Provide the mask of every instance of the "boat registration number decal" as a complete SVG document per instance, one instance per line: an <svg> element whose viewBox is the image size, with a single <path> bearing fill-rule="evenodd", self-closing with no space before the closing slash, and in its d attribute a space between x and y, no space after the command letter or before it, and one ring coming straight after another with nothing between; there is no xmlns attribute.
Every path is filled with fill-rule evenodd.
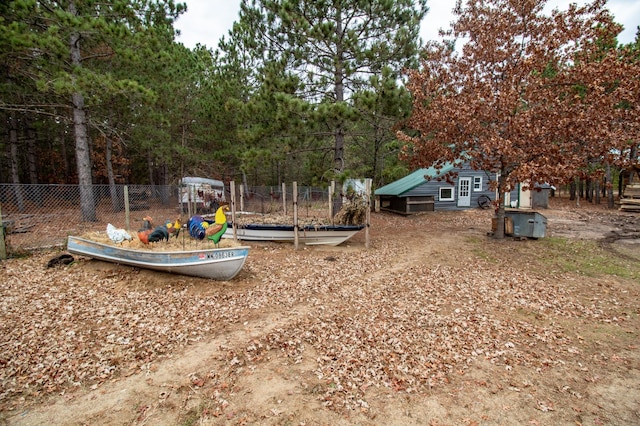
<svg viewBox="0 0 640 426"><path fill-rule="evenodd" d="M211 259L221 259L230 258L234 257L234 253L230 251L227 251L223 252L219 252L207 254L206 258ZM198 257L203 258L205 257L205 256L206 255L202 254Z"/></svg>

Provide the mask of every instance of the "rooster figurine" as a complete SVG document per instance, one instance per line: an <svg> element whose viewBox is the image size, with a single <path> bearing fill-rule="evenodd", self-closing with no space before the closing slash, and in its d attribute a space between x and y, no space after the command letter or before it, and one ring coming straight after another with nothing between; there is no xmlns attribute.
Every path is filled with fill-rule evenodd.
<svg viewBox="0 0 640 426"><path fill-rule="evenodd" d="M148 242L153 243L158 242L164 240L169 241L169 237L173 235L177 237L179 233L181 225L178 218L175 222L168 220L164 224L154 228L148 236Z"/></svg>
<svg viewBox="0 0 640 426"><path fill-rule="evenodd" d="M210 224L201 217L203 216L195 215L188 220L187 224L187 228L190 236L197 240L203 240L206 236L205 232L209 225Z"/></svg>
<svg viewBox="0 0 640 426"><path fill-rule="evenodd" d="M205 232L207 238L213 241L217 247L222 236L226 231L228 227L225 211L229 211L228 205L223 205L218 208L215 215L215 219L214 223L210 223Z"/></svg>
<svg viewBox="0 0 640 426"><path fill-rule="evenodd" d="M203 240L205 237L213 241L217 246L222 236L225 232L228 226L225 213L225 210L229 210L228 205L223 205L217 209L214 222L206 219L201 216L197 215L192 216L187 223L187 229L192 237L198 240Z"/></svg>
<svg viewBox="0 0 640 426"><path fill-rule="evenodd" d="M180 218L177 218L173 223L169 220L166 221L165 226L167 227L169 234L176 237L176 239L179 235L181 228L182 225L180 221Z"/></svg>
<svg viewBox="0 0 640 426"><path fill-rule="evenodd" d="M164 240L168 241L169 239L169 232L166 226L165 225L161 225L155 228L154 228L152 232L148 235L148 240L151 244L152 243L158 242Z"/></svg>
<svg viewBox="0 0 640 426"><path fill-rule="evenodd" d="M149 243L149 236L153 230L152 218L146 215L143 219L143 227L137 231L139 240L145 245Z"/></svg>
<svg viewBox="0 0 640 426"><path fill-rule="evenodd" d="M106 228L106 232L109 237L113 242L117 244L121 244L125 240L131 241L132 237L126 230L117 228L110 223L108 223Z"/></svg>

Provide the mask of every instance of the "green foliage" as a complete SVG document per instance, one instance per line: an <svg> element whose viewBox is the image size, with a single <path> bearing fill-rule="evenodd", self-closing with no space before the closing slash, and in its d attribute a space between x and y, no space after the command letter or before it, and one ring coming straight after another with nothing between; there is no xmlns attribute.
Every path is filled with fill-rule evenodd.
<svg viewBox="0 0 640 426"><path fill-rule="evenodd" d="M21 0L0 4L0 65L8 77L0 82L0 110L16 115L15 123L29 123L39 131L38 141L53 141L38 148L48 153L39 158L67 158L56 163L74 167L72 96L80 94L87 117L89 151L93 139L108 140L117 145L115 162L131 165L125 179L140 183L169 183L188 173L232 180L252 174L256 184L276 184L284 180L325 184L340 176L374 177L380 181L384 167L397 163L393 124L406 117L408 94L399 83L401 69L417 64L419 23L426 12L425 1L328 2L242 1L240 16L229 35L221 40L216 51L200 46L191 50L174 41L173 21L185 10L185 5L171 0L126 0L105 3L93 0L58 3ZM48 174L47 180L73 182L75 172L55 172L52 167L39 167ZM79 57L75 65L71 66L69 41L73 35L79 36ZM343 166L336 170L335 155L344 156ZM26 156L18 159L25 175ZM108 176L101 169L93 177ZM103 167L107 162L101 161L93 165Z"/></svg>
<svg viewBox="0 0 640 426"><path fill-rule="evenodd" d="M399 163L385 168L384 167L379 186L385 185L408 175L412 170L408 169L408 167L401 163Z"/></svg>
<svg viewBox="0 0 640 426"><path fill-rule="evenodd" d="M383 170L388 167L392 167L398 163L398 155L400 151L400 144L395 134L399 122L408 118L411 110L411 100L409 92L398 83L398 75L386 66L379 75L375 75L370 78L371 89L361 91L354 94L353 99L354 109L358 115L358 120L353 128L353 133L357 134L351 143L350 158L358 159L359 163L349 162L351 167L359 171L359 175L372 177L374 185L383 186Z"/></svg>
<svg viewBox="0 0 640 426"><path fill-rule="evenodd" d="M362 149L351 150L349 146L357 137L359 146L378 143L356 135L369 125L363 118L361 107L356 106L358 92L384 90L384 85L393 84L391 92L380 95L391 101L396 89L395 81L404 67L415 65L417 60L419 23L426 12L425 2L402 1L398 2L377 1L364 3L357 1L307 1L299 2L266 0L251 2L244 0L242 4L240 19L227 39L220 44L227 54L228 65L251 64L256 71L253 77L244 74L251 92L237 103L249 104L242 138L249 146L256 141L287 152L311 152L334 150L333 162L321 161L325 168L313 173L312 181L331 175L338 159L338 172L348 168L369 173L379 173L380 159L361 158ZM387 132L392 122L402 118L394 108L386 108ZM344 153L354 155L353 160L344 160ZM376 157L380 150L370 147ZM288 142L281 144L283 136Z"/></svg>
<svg viewBox="0 0 640 426"><path fill-rule="evenodd" d="M61 4L31 1L11 1L8 8L12 12L0 22L0 41L2 60L6 64L8 77L2 89L5 108L19 111L29 120L50 120L67 126L66 134L73 135L71 111L76 107L88 114L89 137L101 135L127 143L130 153L135 152L137 143L144 149L144 140L130 138L134 135L146 135L144 128L150 117L156 119L150 127L158 128L163 119L162 115L148 111L160 99L158 87L152 84L159 74L156 67L165 65L167 61L159 52L165 52L173 43L173 21L184 9L184 5L168 0L146 1L122 1L111 3L83 0ZM82 105L72 104L72 95L81 97ZM72 36L78 41L71 45Z"/></svg>

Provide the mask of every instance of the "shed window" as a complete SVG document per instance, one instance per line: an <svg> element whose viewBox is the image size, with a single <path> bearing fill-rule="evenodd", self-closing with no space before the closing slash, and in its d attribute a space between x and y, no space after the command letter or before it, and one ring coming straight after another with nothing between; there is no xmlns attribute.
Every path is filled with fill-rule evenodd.
<svg viewBox="0 0 640 426"><path fill-rule="evenodd" d="M439 190L439 200L442 201L454 201L454 188L450 187L440 187Z"/></svg>
<svg viewBox="0 0 640 426"><path fill-rule="evenodd" d="M482 176L475 176L473 179L473 191L482 191Z"/></svg>

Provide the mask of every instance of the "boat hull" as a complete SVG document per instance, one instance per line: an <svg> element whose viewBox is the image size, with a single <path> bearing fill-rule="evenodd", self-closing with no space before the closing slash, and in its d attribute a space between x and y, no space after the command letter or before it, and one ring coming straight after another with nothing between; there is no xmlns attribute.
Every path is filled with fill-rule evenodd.
<svg viewBox="0 0 640 426"><path fill-rule="evenodd" d="M186 251L176 251L158 252L135 250L100 243L78 237L68 236L67 252L74 254L114 263L165 272L225 281L234 278L242 268L248 255L248 247L223 248Z"/></svg>
<svg viewBox="0 0 640 426"><path fill-rule="evenodd" d="M306 245L323 245L336 246L346 241L362 229L365 225L329 225L315 226L310 225L299 228L298 235L299 242ZM293 243L295 240L294 229L293 225L250 224L246 224L237 227L236 234L238 239L244 241L261 241L284 242ZM233 229L230 225L222 238L234 238Z"/></svg>

